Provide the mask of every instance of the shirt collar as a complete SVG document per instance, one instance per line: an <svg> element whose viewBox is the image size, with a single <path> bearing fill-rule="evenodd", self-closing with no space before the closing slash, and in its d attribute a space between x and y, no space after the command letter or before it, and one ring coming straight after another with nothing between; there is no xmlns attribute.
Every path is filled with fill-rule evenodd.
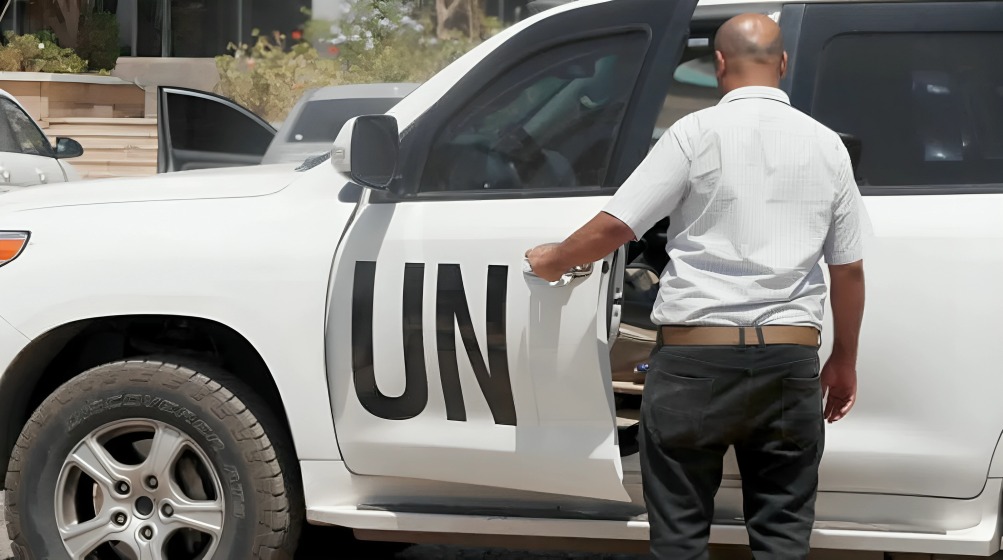
<svg viewBox="0 0 1003 560"><path fill-rule="evenodd" d="M778 101L790 105L790 101L788 95L783 91L777 88L761 86L747 86L733 90L727 94L720 100L719 105L742 99L758 98Z"/></svg>

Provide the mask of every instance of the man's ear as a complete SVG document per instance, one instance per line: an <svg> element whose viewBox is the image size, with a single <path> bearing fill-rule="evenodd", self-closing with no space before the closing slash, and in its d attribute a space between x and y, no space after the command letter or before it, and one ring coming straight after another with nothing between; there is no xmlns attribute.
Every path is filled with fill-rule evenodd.
<svg viewBox="0 0 1003 560"><path fill-rule="evenodd" d="M724 57L721 51L715 50L715 72L719 82L725 72L726 66L726 62Z"/></svg>
<svg viewBox="0 0 1003 560"><path fill-rule="evenodd" d="M784 78L787 72L788 60L788 55L786 50L782 55L780 63L780 77Z"/></svg>

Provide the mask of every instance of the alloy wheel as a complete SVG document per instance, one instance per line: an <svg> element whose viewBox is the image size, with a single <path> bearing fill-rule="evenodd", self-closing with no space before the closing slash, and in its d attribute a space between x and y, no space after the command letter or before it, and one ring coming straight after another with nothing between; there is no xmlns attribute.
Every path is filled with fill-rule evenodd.
<svg viewBox="0 0 1003 560"><path fill-rule="evenodd" d="M105 425L86 436L65 459L56 486L55 515L60 536L68 554L74 560L199 560L211 558L219 543L225 519L221 477L198 444L183 432L165 423L146 419L131 419Z"/></svg>

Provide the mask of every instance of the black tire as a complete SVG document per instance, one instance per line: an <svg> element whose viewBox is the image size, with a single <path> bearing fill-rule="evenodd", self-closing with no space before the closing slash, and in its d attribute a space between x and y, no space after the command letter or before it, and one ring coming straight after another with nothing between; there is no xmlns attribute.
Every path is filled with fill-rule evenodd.
<svg viewBox="0 0 1003 560"><path fill-rule="evenodd" d="M150 421L183 439L201 448L204 467L215 469L221 525L212 556L217 559L292 559L305 517L298 468L286 428L275 419L265 402L232 375L207 366L184 366L149 360L112 363L92 369L67 382L43 402L24 427L13 450L6 477L7 528L17 560L65 559L70 557L59 533L55 512L57 487L67 458L87 436L117 423ZM166 537L173 528L162 529ZM138 516L129 520L144 523Z"/></svg>

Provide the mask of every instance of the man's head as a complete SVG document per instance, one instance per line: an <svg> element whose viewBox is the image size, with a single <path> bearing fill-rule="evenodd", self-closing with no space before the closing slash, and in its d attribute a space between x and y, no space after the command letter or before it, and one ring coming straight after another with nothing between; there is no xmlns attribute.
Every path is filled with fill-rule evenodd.
<svg viewBox="0 0 1003 560"><path fill-rule="evenodd" d="M716 76L722 93L726 93L738 88L748 86L762 86L777 87L781 79L786 72L787 58L780 29L776 22L764 15L751 13L737 16L727 21L717 32L715 42Z"/></svg>

